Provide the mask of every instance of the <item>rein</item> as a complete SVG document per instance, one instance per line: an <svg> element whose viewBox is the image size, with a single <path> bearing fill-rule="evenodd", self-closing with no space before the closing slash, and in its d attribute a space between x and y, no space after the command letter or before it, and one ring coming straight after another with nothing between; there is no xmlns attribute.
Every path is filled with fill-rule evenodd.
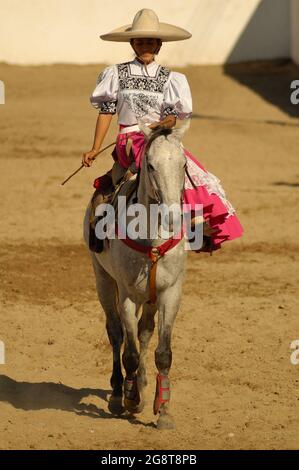
<svg viewBox="0 0 299 470"><path fill-rule="evenodd" d="M189 173L189 172L186 164L185 171L187 176L189 180L193 187L194 188L196 189L197 187L194 182L190 174Z"/></svg>

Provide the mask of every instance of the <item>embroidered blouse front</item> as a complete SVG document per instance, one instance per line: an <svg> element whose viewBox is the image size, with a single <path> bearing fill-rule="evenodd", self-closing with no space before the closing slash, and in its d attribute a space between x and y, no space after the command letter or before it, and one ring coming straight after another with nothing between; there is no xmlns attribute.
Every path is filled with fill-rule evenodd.
<svg viewBox="0 0 299 470"><path fill-rule="evenodd" d="M97 81L96 87L91 96L91 104L102 113L118 114L118 123L125 125L133 125L137 123L137 118L148 124L158 121L170 114L174 115L180 119L185 119L190 117L192 113L192 100L189 85L185 75L177 72L171 71L167 68L161 66L154 61L147 66L148 75L144 66L136 58L133 61L110 66L104 69L100 74Z"/></svg>

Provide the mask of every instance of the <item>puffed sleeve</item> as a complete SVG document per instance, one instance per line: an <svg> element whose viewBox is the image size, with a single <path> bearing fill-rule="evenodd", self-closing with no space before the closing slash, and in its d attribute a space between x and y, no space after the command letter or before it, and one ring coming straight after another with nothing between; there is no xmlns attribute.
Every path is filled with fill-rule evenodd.
<svg viewBox="0 0 299 470"><path fill-rule="evenodd" d="M181 73L171 71L168 82L166 84L164 92L162 112L162 118L165 118L166 116L171 114L176 116L179 119L186 119L192 116L192 99L189 84L185 75Z"/></svg>
<svg viewBox="0 0 299 470"><path fill-rule="evenodd" d="M116 113L117 100L118 94L118 74L116 66L109 66L102 71L98 77L96 87L91 95L90 100L92 106L99 110L100 113L112 114Z"/></svg>

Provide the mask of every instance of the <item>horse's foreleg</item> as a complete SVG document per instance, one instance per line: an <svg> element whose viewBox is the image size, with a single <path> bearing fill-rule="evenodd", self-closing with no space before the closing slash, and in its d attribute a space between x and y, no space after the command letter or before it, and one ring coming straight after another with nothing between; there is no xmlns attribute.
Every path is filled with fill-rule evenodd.
<svg viewBox="0 0 299 470"><path fill-rule="evenodd" d="M94 267L98 297L106 316L106 328L109 340L113 350L113 368L110 382L112 389L112 395L109 401L109 410L113 413L119 413L123 411L122 405L123 381L124 381L121 368L120 352L123 341L123 332L120 318L117 310L116 297L117 286L114 280L102 267L97 260L94 254L92 254L93 267Z"/></svg>
<svg viewBox="0 0 299 470"><path fill-rule="evenodd" d="M148 347L149 343L154 331L155 324L154 317L157 309L156 305L145 303L143 307L143 312L138 324L138 334L140 349L140 354L138 371L137 376L138 388L141 398L141 402L139 407L139 411L142 411L145 403L144 400L144 389L147 385L146 370L146 359Z"/></svg>
<svg viewBox="0 0 299 470"><path fill-rule="evenodd" d="M158 371L155 397L154 404L154 415L159 413L159 417L157 425L158 429L171 429L175 427L173 419L169 413L170 391L170 382L168 376L172 361L171 340L172 331L175 319L179 308L181 293L181 282L179 279L176 284L159 295L158 301L159 318L158 325L158 336L159 334L158 346L155 352L155 361Z"/></svg>
<svg viewBox="0 0 299 470"><path fill-rule="evenodd" d="M138 412L138 407L140 403L140 398L137 381L137 374L136 374L139 364L139 353L137 347L137 319L136 315L137 311L137 306L132 300L125 296L124 297L120 291L119 309L124 328L125 338L125 342L124 351L122 357L123 365L126 371L126 376L124 386L124 403L127 410L133 413Z"/></svg>

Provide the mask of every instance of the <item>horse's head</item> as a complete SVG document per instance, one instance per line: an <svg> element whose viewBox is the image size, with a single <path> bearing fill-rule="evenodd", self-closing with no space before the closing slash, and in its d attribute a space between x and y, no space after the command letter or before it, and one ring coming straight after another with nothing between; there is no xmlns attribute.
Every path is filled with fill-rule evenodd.
<svg viewBox="0 0 299 470"><path fill-rule="evenodd" d="M146 186L146 193L152 200L158 203L163 203L169 206L174 203L180 204L185 178L186 159L181 142L183 136L190 126L190 120L186 120L180 128L174 129L164 129L152 130L140 122L138 124L146 139L146 147L142 162L142 166L141 177Z"/></svg>
<svg viewBox="0 0 299 470"><path fill-rule="evenodd" d="M169 224L169 227L173 226L174 219L173 218L175 212L171 212L174 204L178 209L177 216L181 217L181 204L183 200L183 194L185 178L186 159L181 141L184 134L189 128L190 124L190 120L186 120L180 128L174 129L164 129L152 130L140 122L138 122L139 127L145 136L146 142L145 152L143 156L138 199L152 203L165 204L170 211L170 216L166 218Z"/></svg>

